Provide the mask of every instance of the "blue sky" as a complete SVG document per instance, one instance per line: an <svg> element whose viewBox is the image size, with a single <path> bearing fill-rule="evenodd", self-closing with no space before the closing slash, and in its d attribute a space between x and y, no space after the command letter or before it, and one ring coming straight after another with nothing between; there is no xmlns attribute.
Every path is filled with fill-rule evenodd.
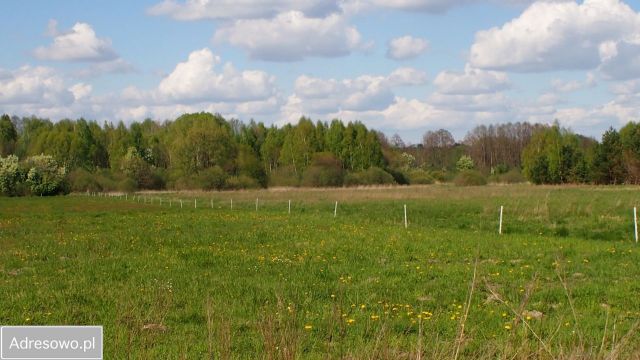
<svg viewBox="0 0 640 360"><path fill-rule="evenodd" d="M181 0L113 1L38 1L2 2L0 14L0 112L48 117L53 120L82 117L103 121L139 121L148 117L158 120L171 119L189 111L209 111L244 120L255 119L270 124L294 123L302 114L319 121L340 118L349 121L359 120L390 135L398 133L410 142L419 142L424 131L447 128L461 141L467 131L478 125L516 121L550 123L556 120L577 132L598 137L606 128L640 120L640 17L638 4L616 0L297 0Z"/></svg>

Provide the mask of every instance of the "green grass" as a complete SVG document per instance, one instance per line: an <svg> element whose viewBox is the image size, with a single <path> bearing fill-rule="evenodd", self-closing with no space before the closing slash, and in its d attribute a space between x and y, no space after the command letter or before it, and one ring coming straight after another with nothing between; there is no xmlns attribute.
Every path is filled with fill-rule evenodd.
<svg viewBox="0 0 640 360"><path fill-rule="evenodd" d="M144 194L153 204L108 197L0 198L0 324L22 325L59 324L97 324L105 326L105 358L319 358L452 358L458 346L462 358L561 357L628 357L640 350L639 334L634 327L640 318L640 250L633 240L632 207L640 201L638 188L608 187L536 187L520 185L467 188L440 186L382 189L273 191L173 194ZM477 260L477 270L462 342L457 341ZM505 235L497 235L499 205L505 205ZM522 310L543 312L542 319L519 319ZM403 205L408 204L409 229L403 228ZM339 201L338 218L332 218L335 200ZM288 200L292 198L292 214L286 214ZM259 210L255 212L255 197L260 198ZM505 303L495 300L492 289ZM233 197L234 211L228 208Z"/></svg>

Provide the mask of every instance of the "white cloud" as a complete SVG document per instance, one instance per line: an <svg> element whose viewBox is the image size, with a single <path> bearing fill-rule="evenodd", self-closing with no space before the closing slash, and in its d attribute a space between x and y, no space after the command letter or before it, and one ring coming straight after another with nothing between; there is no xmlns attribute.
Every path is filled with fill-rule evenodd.
<svg viewBox="0 0 640 360"><path fill-rule="evenodd" d="M206 101L212 102L221 101L254 101L271 97L275 92L275 78L262 71L239 71L230 63L225 64L220 73L215 71L215 67L220 64L220 58L213 55L209 49L205 48L191 53L186 61L178 64L172 72L160 82L156 93L160 99L179 103L190 103Z"/></svg>
<svg viewBox="0 0 640 360"><path fill-rule="evenodd" d="M45 67L38 67L24 66L14 71L0 70L0 104L14 105L31 104L39 104L46 107L61 104L67 104L73 101L74 97L72 93L66 88L63 78L57 74L53 69Z"/></svg>
<svg viewBox="0 0 640 360"><path fill-rule="evenodd" d="M92 91L92 86L84 83L77 83L70 87L69 90L73 95L75 99L76 100L80 100L90 95Z"/></svg>
<svg viewBox="0 0 640 360"><path fill-rule="evenodd" d="M339 80L333 79L322 79L303 75L296 79L293 94L288 97L287 102L283 107L284 118L289 121L296 121L301 115L318 116L324 117L330 114L342 111L362 112L383 110L392 104L395 98L394 88L404 86L413 86L422 85L427 82L427 75L419 70L405 67L397 69L387 76L362 75L356 78Z"/></svg>
<svg viewBox="0 0 640 360"><path fill-rule="evenodd" d="M470 63L475 67L487 69L519 71L524 72L575 69L592 69L598 66L601 60L602 45L623 40L640 32L640 17L627 5L619 0L586 0L581 4L574 2L536 2L528 8L517 18L502 26L478 32L470 52Z"/></svg>
<svg viewBox="0 0 640 360"><path fill-rule="evenodd" d="M536 1L543 2L564 2L573 0L354 0L350 2L356 2L361 9L367 5L406 11L416 11L430 13L442 13L452 8L460 6L487 3L493 3L501 5L519 6L531 4Z"/></svg>
<svg viewBox="0 0 640 360"><path fill-rule="evenodd" d="M299 11L309 16L318 17L326 16L340 10L339 5L340 1L334 0L214 0L189 0L183 1L165 0L149 8L148 12L152 15L166 15L178 20L226 19L247 19L270 18L280 13L290 11Z"/></svg>
<svg viewBox="0 0 640 360"><path fill-rule="evenodd" d="M100 62L91 64L88 68L80 69L74 73L75 76L84 78L89 77L96 77L107 74L124 74L129 73L136 72L136 68L130 63L120 58L113 60L104 62Z"/></svg>
<svg viewBox="0 0 640 360"><path fill-rule="evenodd" d="M289 11L278 15L272 19L259 19L239 20L229 24L221 26L214 34L214 42L226 42L244 49L251 58L272 61L296 61L311 57L335 57L347 55L354 51L366 49L371 44L364 44L359 33L356 28L348 25L344 16L337 14L332 14L324 18L311 18L298 11Z"/></svg>
<svg viewBox="0 0 640 360"><path fill-rule="evenodd" d="M387 77L387 81L388 85L392 87L401 86L414 86L426 84L428 80L427 74L425 72L409 67L402 67L395 70Z"/></svg>
<svg viewBox="0 0 640 360"><path fill-rule="evenodd" d="M427 40L410 36L403 36L391 40L388 46L387 57L398 60L404 60L417 57L425 52L429 47L429 43Z"/></svg>
<svg viewBox="0 0 640 360"><path fill-rule="evenodd" d="M603 62L599 69L605 78L615 80L626 80L640 77L640 44L624 41L612 44L609 44L608 53L604 56Z"/></svg>
<svg viewBox="0 0 640 360"><path fill-rule="evenodd" d="M92 27L86 23L76 23L71 30L63 33L59 33L56 28L57 24L54 20L49 23L47 34L54 35L52 44L45 47L39 47L34 50L34 56L41 60L68 61L107 61L116 59L117 55L112 48L111 40L104 38L98 38Z"/></svg>
<svg viewBox="0 0 640 360"><path fill-rule="evenodd" d="M443 94L454 94L463 95L487 93L491 93L508 89L511 85L508 76L504 73L492 71L487 71L473 68L467 64L463 73L448 71L444 71L438 74L433 83L437 86L439 92Z"/></svg>

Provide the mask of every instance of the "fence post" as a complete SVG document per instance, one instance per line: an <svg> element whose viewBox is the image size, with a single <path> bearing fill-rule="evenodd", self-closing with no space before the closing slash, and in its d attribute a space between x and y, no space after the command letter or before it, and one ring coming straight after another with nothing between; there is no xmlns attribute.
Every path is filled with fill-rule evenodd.
<svg viewBox="0 0 640 360"><path fill-rule="evenodd" d="M499 225L499 234L502 235L502 231L503 215L503 206L500 207Z"/></svg>
<svg viewBox="0 0 640 360"><path fill-rule="evenodd" d="M408 228L407 211L407 206L405 203L404 208L404 221L405 229Z"/></svg>

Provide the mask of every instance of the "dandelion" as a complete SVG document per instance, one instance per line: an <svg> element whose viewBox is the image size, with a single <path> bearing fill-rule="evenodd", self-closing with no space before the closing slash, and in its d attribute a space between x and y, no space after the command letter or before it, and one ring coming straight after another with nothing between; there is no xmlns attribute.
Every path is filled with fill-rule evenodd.
<svg viewBox="0 0 640 360"><path fill-rule="evenodd" d="M351 324L355 323L355 319L349 318L351 319L347 319L347 321L346 321L348 325L353 325Z"/></svg>
<svg viewBox="0 0 640 360"><path fill-rule="evenodd" d="M312 330L312 325L306 325L305 324L304 329L308 331Z"/></svg>
<svg viewBox="0 0 640 360"><path fill-rule="evenodd" d="M377 315L371 315L371 320L375 321L379 319L379 316Z"/></svg>
<svg viewBox="0 0 640 360"><path fill-rule="evenodd" d="M510 324L505 324L504 327L506 330L511 330L511 328L512 328Z"/></svg>

